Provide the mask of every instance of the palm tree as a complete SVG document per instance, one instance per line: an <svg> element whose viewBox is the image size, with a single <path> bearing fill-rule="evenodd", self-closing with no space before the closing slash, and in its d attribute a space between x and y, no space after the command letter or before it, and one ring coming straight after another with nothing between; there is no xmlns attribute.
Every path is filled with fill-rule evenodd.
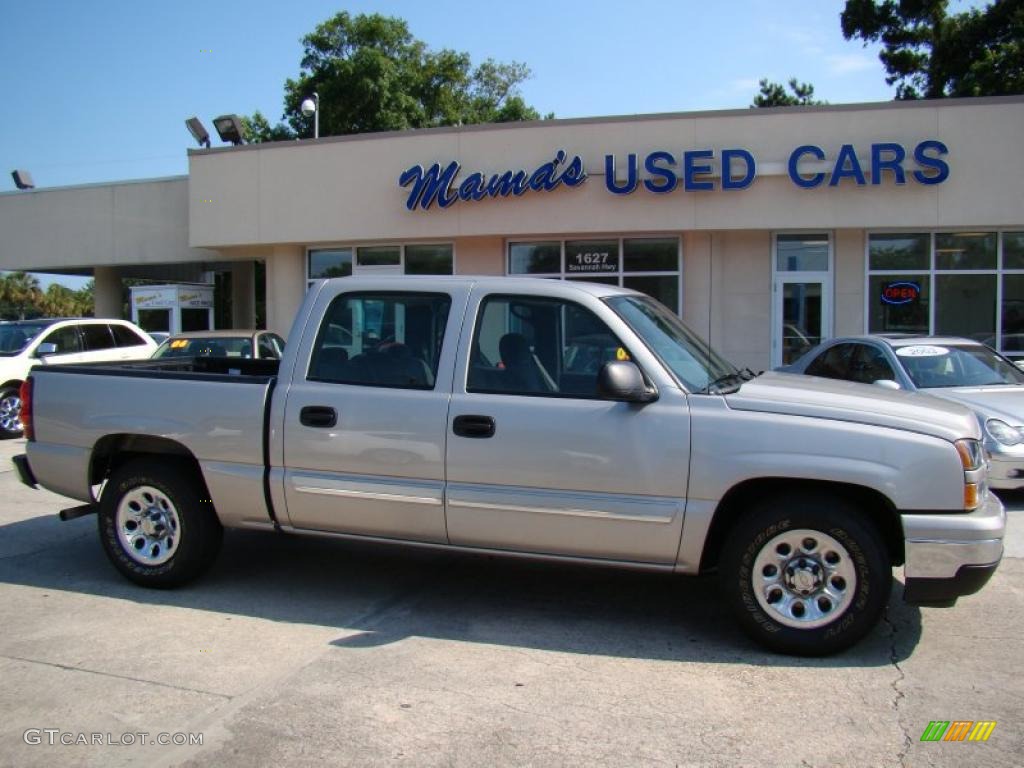
<svg viewBox="0 0 1024 768"><path fill-rule="evenodd" d="M42 298L42 292L37 278L22 271L8 273L0 279L0 305L5 313L17 314L18 319L25 319L27 312L38 311Z"/></svg>

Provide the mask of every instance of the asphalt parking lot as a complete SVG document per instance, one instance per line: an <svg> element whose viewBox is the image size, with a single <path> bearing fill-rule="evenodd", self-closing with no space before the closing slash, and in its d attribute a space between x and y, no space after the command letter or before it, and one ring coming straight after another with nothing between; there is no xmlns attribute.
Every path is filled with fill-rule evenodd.
<svg viewBox="0 0 1024 768"><path fill-rule="evenodd" d="M505 765L1019 766L1024 752L1024 677L1020 673L1024 613L1024 496L1010 499L1010 535L1003 565L986 589L949 610L908 608L896 585L888 617L859 647L834 658L807 660L767 654L738 633L709 581L441 554L245 532L228 532L220 560L202 581L171 593L145 590L122 580L102 555L92 516L62 524L54 514L71 501L20 486L8 457L24 451L22 440L0 445L0 764L16 766ZM988 742L920 742L924 728L933 720L988 720L997 722ZM202 744L187 744L189 735L201 734Z"/></svg>

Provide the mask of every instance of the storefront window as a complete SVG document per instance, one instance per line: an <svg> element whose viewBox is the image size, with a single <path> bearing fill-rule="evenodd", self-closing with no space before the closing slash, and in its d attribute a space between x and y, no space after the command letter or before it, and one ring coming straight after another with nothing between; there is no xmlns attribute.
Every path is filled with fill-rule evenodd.
<svg viewBox="0 0 1024 768"><path fill-rule="evenodd" d="M1003 234L1003 265L1004 269L1024 269L1024 232L1010 232Z"/></svg>
<svg viewBox="0 0 1024 768"><path fill-rule="evenodd" d="M873 333L896 332L961 336L975 339L1004 352L1024 351L1024 232L977 232L912 233L881 233L868 235L868 331Z"/></svg>
<svg viewBox="0 0 1024 768"><path fill-rule="evenodd" d="M509 274L553 274L561 272L561 242L552 242L518 243L509 243Z"/></svg>
<svg viewBox="0 0 1024 768"><path fill-rule="evenodd" d="M869 266L871 270L929 270L930 266L931 237L928 233L901 234L871 234L869 249Z"/></svg>
<svg viewBox="0 0 1024 768"><path fill-rule="evenodd" d="M405 273L419 275L429 274L434 275L453 274L453 250L451 244L441 245L409 245L405 247Z"/></svg>
<svg viewBox="0 0 1024 768"><path fill-rule="evenodd" d="M942 270L994 270L996 266L996 233L941 233L936 235L936 268Z"/></svg>
<svg viewBox="0 0 1024 768"><path fill-rule="evenodd" d="M996 329L996 276L992 274L952 274L936 276L936 305L935 334L961 336L984 342L994 338Z"/></svg>
<svg viewBox="0 0 1024 768"><path fill-rule="evenodd" d="M508 246L508 271L510 275L529 275L621 286L646 293L677 313L681 313L681 266L679 238L651 237L647 238L608 238L580 240L526 242L510 242Z"/></svg>
<svg viewBox="0 0 1024 768"><path fill-rule="evenodd" d="M929 277L915 274L893 275L872 275L869 280L869 304L871 311L869 322L869 330L873 333L904 333L927 334L929 330L929 308L930 292Z"/></svg>
<svg viewBox="0 0 1024 768"><path fill-rule="evenodd" d="M798 234L778 234L776 238L776 248L777 272L802 271L827 272L829 268L829 240L827 234L802 235Z"/></svg>
<svg viewBox="0 0 1024 768"><path fill-rule="evenodd" d="M629 272L664 271L675 271L679 269L678 246L678 241L673 238L659 239L651 238L641 239L624 239L623 246L624 271Z"/></svg>
<svg viewBox="0 0 1024 768"><path fill-rule="evenodd" d="M398 266L401 262L401 251L400 246L371 246L357 248L357 264L360 266Z"/></svg>
<svg viewBox="0 0 1024 768"><path fill-rule="evenodd" d="M309 279L318 279L348 276L352 274L352 249L324 249L310 250L308 256Z"/></svg>
<svg viewBox="0 0 1024 768"><path fill-rule="evenodd" d="M384 268L393 267L394 271L420 275L449 275L454 273L454 249L451 243L434 244L382 245L312 249L308 250L307 277L307 288L314 280L349 276L365 267L376 272L393 270Z"/></svg>

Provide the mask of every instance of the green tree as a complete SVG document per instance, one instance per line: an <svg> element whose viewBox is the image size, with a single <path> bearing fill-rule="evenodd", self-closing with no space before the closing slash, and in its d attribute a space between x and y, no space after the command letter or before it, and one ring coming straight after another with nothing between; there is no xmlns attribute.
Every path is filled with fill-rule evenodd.
<svg viewBox="0 0 1024 768"><path fill-rule="evenodd" d="M841 19L844 38L881 43L882 47L879 57L887 72L886 83L896 86L897 99L938 98L953 96L974 96L1024 93L1024 3L1019 0L997 0L981 8L975 8L949 15L947 0L847 0Z"/></svg>
<svg viewBox="0 0 1024 768"><path fill-rule="evenodd" d="M799 83L795 77L788 81L789 92L784 85L764 79L759 80L759 93L755 96L751 107L756 108L805 105L815 105L826 104L827 102L814 99L814 86L808 83Z"/></svg>
<svg viewBox="0 0 1024 768"><path fill-rule="evenodd" d="M258 112L247 118L247 140L254 142L313 136L313 116L302 115L301 103L316 91L320 98L320 136L324 136L488 122L537 119L541 116L521 98L518 88L531 75L524 63L500 63L489 59L474 68L468 54L447 49L433 51L411 35L405 20L376 14L351 15L344 11L325 21L302 39L304 50L298 78L285 81L284 121L273 126Z"/></svg>
<svg viewBox="0 0 1024 768"><path fill-rule="evenodd" d="M16 271L5 274L0 280L0 312L5 317L15 317L22 320L29 316L36 316L40 314L40 307L42 296L39 280L34 276L22 271Z"/></svg>

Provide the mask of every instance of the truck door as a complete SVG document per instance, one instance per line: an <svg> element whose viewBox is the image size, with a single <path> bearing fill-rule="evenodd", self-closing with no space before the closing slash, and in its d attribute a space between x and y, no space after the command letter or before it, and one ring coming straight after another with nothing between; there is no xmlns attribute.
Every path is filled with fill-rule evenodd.
<svg viewBox="0 0 1024 768"><path fill-rule="evenodd" d="M444 515L444 453L446 422L457 341L468 290L460 284L420 281L416 290L396 290L396 281L360 281L350 290L328 284L312 308L310 317L323 317L317 328L305 332L296 360L309 362L304 371L297 365L286 399L283 427L285 497L290 524L298 528L434 542L447 542Z"/></svg>
<svg viewBox="0 0 1024 768"><path fill-rule="evenodd" d="M633 359L650 378L658 364L648 352L622 343L628 330L596 297L586 306L578 300L511 294L475 295L470 301L449 416L447 513L449 537L452 544L604 559L666 564L676 560L684 515L689 453L689 413L685 395L677 388L662 385L659 401L643 405L606 401L596 397L597 371L609 360Z"/></svg>

